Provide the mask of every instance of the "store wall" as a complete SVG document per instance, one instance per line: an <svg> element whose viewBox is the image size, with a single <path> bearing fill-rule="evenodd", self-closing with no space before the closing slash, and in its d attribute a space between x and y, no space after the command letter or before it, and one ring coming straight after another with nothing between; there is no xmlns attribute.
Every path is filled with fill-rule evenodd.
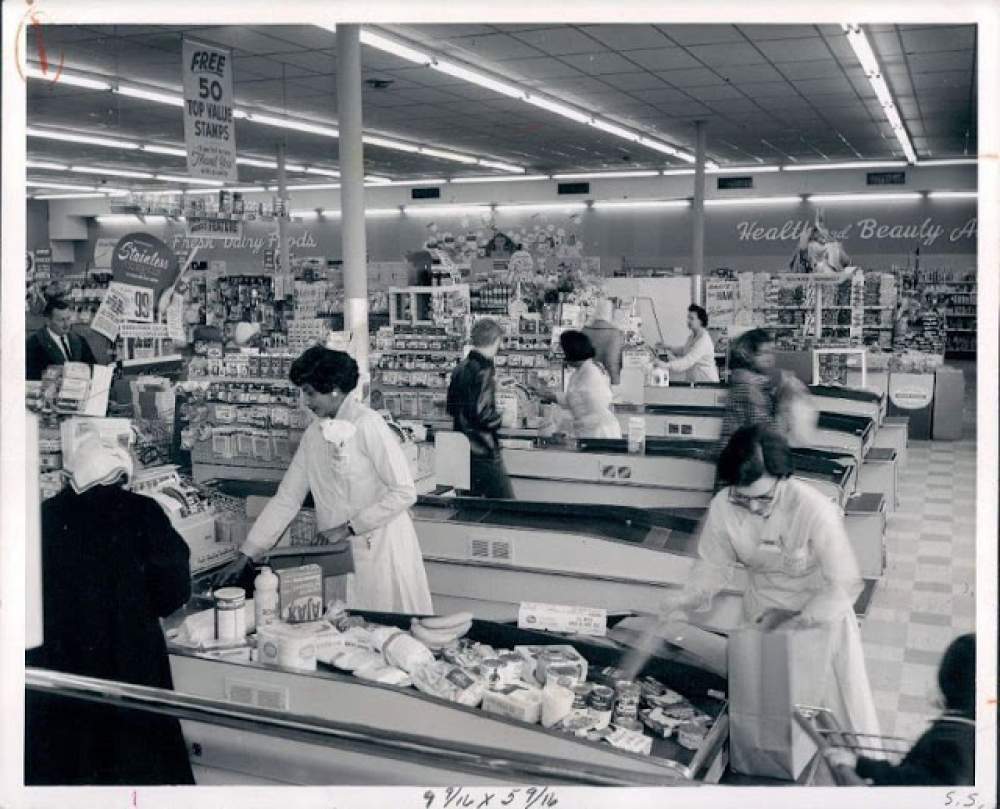
<svg viewBox="0 0 1000 809"><path fill-rule="evenodd" d="M31 251L50 247L49 222L49 212L48 203L43 201L28 200L26 208L26 239L25 250Z"/></svg>

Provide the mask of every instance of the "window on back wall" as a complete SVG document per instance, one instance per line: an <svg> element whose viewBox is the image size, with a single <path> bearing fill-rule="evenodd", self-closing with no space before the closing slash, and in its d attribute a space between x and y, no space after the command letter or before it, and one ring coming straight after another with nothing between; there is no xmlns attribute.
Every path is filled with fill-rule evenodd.
<svg viewBox="0 0 1000 809"><path fill-rule="evenodd" d="M411 189L411 199L436 199L440 198L440 188L434 187L429 187L419 188L420 187Z"/></svg>
<svg viewBox="0 0 1000 809"><path fill-rule="evenodd" d="M561 195L588 194L590 191L590 184L586 182L577 182L573 183L558 183L558 194Z"/></svg>
<svg viewBox="0 0 1000 809"><path fill-rule="evenodd" d="M754 188L752 176L745 176L741 177L717 177L717 190L742 190Z"/></svg>
<svg viewBox="0 0 1000 809"><path fill-rule="evenodd" d="M887 172L867 172L867 185L872 186L897 185L905 185L906 179L905 171L891 171Z"/></svg>

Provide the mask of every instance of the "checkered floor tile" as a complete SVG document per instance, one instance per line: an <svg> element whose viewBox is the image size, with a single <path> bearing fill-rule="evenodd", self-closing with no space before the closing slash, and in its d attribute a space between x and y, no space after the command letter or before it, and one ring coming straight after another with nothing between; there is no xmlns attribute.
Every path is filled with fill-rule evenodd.
<svg viewBox="0 0 1000 809"><path fill-rule="evenodd" d="M928 721L939 713L936 674L943 651L956 636L975 630L975 479L976 460L975 417L975 367L971 364L963 364L966 380L965 432L961 441L910 441L907 466L900 471L900 509L889 518L886 539L888 567L861 628L868 670L883 733L914 740L926 729Z"/></svg>

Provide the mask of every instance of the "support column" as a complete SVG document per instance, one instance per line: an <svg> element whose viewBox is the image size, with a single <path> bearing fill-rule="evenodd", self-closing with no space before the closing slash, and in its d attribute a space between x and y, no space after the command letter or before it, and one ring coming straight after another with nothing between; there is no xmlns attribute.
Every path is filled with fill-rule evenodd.
<svg viewBox="0 0 1000 809"><path fill-rule="evenodd" d="M278 145L277 152L277 165L278 197L284 210L284 215L277 217L278 229L278 248L276 273L287 275L291 273L288 240L289 201L287 189L286 164L286 146L283 139Z"/></svg>
<svg viewBox="0 0 1000 809"><path fill-rule="evenodd" d="M345 331L351 336L353 352L363 378L368 376L368 305L362 128L361 65L359 26L355 24L338 24L336 30L337 70L337 111L339 134L339 168L341 175L341 235L345 298L344 305Z"/></svg>
<svg viewBox="0 0 1000 809"><path fill-rule="evenodd" d="M706 121L696 121L696 156L692 213L692 259L691 272L695 275L704 275L704 210L705 188L706 132Z"/></svg>

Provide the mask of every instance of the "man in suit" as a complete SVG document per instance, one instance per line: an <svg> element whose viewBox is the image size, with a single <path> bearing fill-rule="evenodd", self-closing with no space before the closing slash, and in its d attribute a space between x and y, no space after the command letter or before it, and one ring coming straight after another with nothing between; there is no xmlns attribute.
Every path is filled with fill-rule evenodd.
<svg viewBox="0 0 1000 809"><path fill-rule="evenodd" d="M45 308L46 325L30 336L26 342L25 356L26 368L26 379L31 380L40 380L46 368L51 365L61 365L67 362L82 362L92 365L96 364L96 359L88 343L78 335L71 332L72 312L64 300L56 298L49 301Z"/></svg>

